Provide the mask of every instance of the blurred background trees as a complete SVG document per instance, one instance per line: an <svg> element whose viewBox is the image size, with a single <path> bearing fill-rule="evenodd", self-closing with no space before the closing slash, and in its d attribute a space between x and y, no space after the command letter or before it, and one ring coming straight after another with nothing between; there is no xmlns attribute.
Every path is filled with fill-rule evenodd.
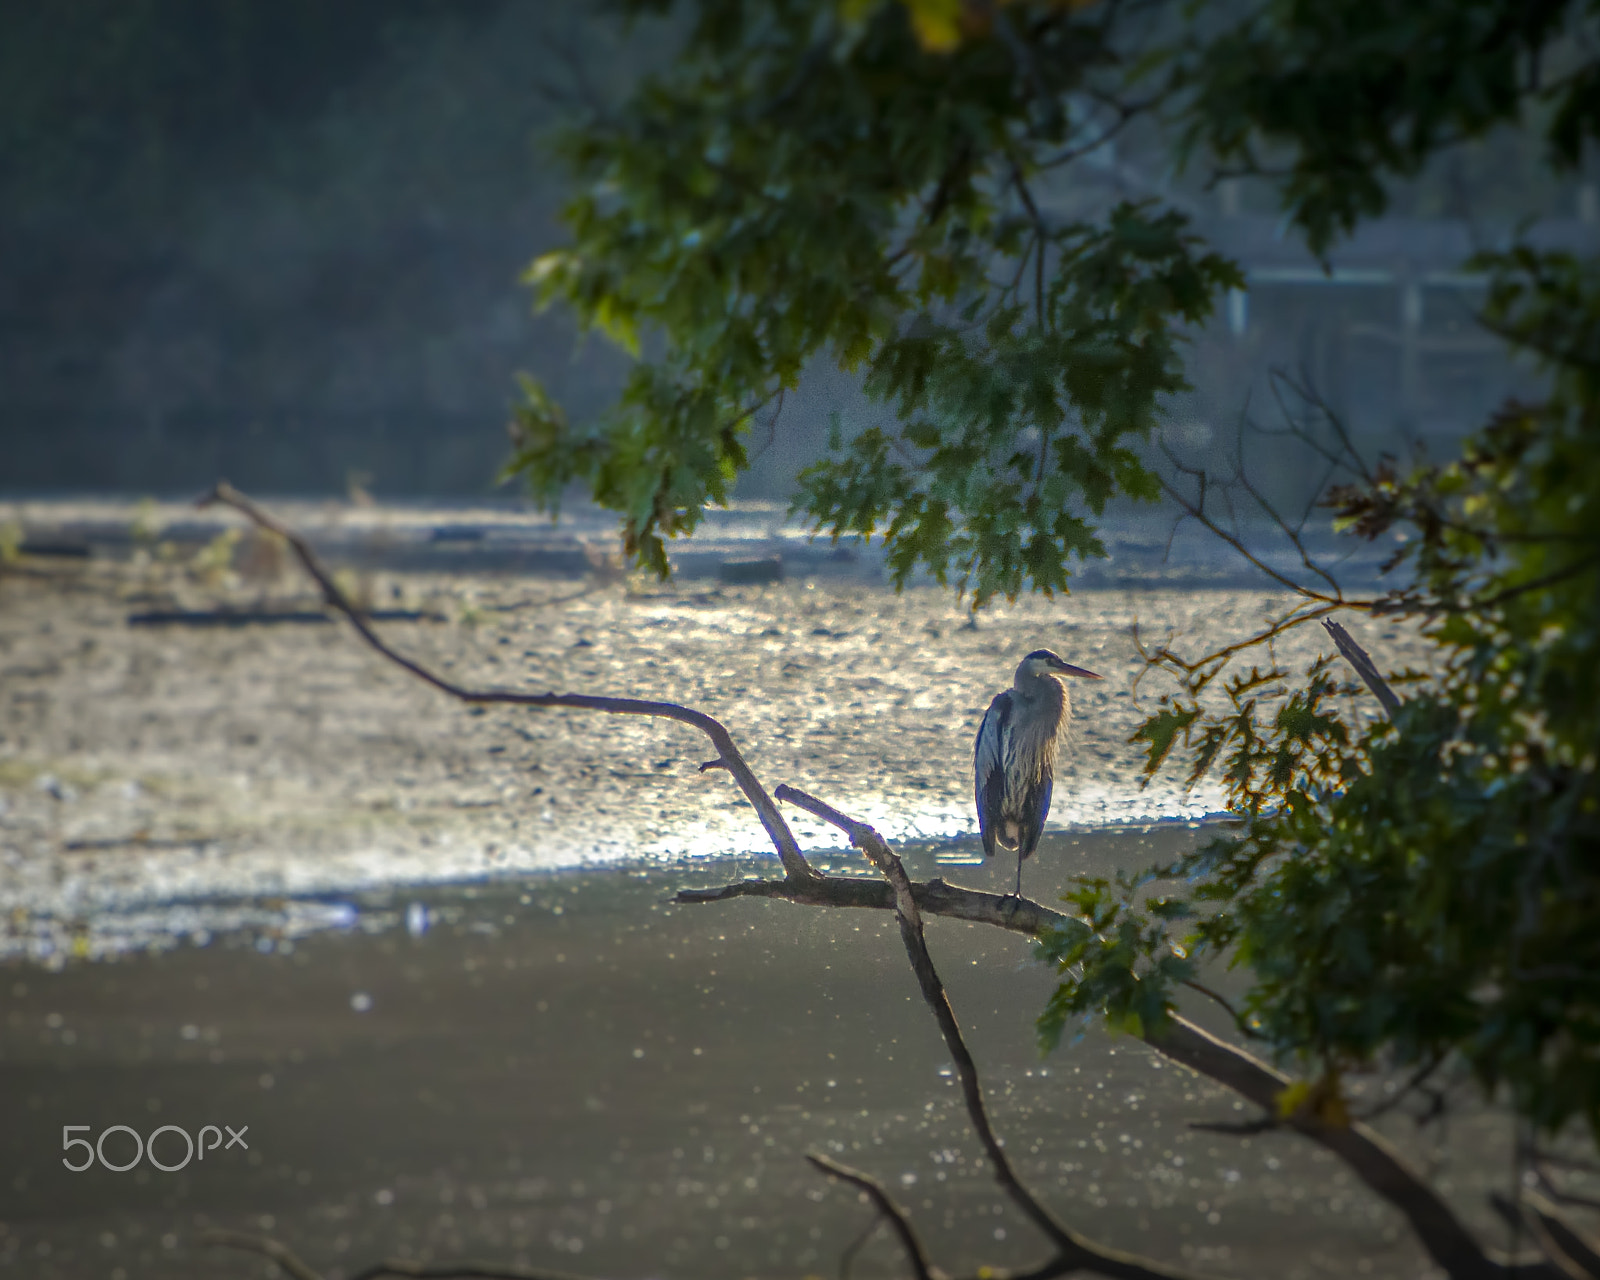
<svg viewBox="0 0 1600 1280"><path fill-rule="evenodd" d="M574 361L570 326L532 315L515 278L533 251L551 239L565 184L539 149L540 136L582 98L637 74L639 55L619 48L617 23L589 22L574 7L492 1L325 4L252 1L36 4L6 2L0 64L0 364L7 389L0 487L186 492L221 471L276 490L342 492L354 472L382 492L485 492L505 454L504 423L516 368L531 366L576 404L598 404L616 373L600 349Z"/></svg>
<svg viewBox="0 0 1600 1280"><path fill-rule="evenodd" d="M494 486L518 369L534 373L575 418L595 415L620 388L627 362L602 341L575 350L566 314L531 315L518 275L532 258L563 241L554 214L576 190L550 146L554 128L618 106L645 69L659 68L687 34L689 10L634 18L527 0L321 7L242 0L207 6L152 2L132 5L1 6L11 36L0 53L0 368L9 391L0 418L9 444L0 487L189 493L222 472L259 490L343 492L354 475L378 493L484 494ZM1491 128L1386 181L1387 213L1332 249L1331 279L1282 226L1273 183L1247 174L1215 181L1205 164L1174 167L1169 122L1141 115L1038 195L1052 217L1098 217L1119 201L1157 197L1247 270L1249 291L1226 296L1193 338L1186 374L1194 393L1173 398L1168 437L1207 456L1231 450L1242 409L1269 418L1265 371L1276 365L1304 372L1368 442L1451 450L1463 426L1528 378L1471 320L1482 291L1459 283L1459 262L1474 249L1500 246L1522 218L1539 218L1538 234L1573 244L1591 233L1598 206L1587 166L1554 172L1524 132ZM770 445L763 432L733 490L740 496L787 498L799 469L823 455L833 411L847 437L872 424L857 381L820 359L809 364ZM1113 7L1136 35L1162 9ZM1092 94L1068 94L1078 125L1097 118Z"/></svg>

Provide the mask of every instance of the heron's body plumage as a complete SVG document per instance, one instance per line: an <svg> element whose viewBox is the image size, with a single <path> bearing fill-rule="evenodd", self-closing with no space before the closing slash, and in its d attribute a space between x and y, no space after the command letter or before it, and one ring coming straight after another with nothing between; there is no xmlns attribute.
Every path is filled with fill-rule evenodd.
<svg viewBox="0 0 1600 1280"><path fill-rule="evenodd" d="M1003 691L991 702L978 736L977 802L986 855L994 856L996 845L1018 852L1023 860L1033 854L1048 814L1058 742L1070 710L1065 691L1057 681L1047 678L1036 682L1043 687L1027 697L1016 689Z"/></svg>
<svg viewBox="0 0 1600 1280"><path fill-rule="evenodd" d="M1070 718L1070 698L1055 674L1100 678L1068 664L1047 651L1035 651L1019 664L1012 687L995 696L982 720L975 743L974 764L975 798L985 855L992 858L999 847L1018 853L1018 894L1021 862L1031 856L1037 847L1050 807L1058 745Z"/></svg>

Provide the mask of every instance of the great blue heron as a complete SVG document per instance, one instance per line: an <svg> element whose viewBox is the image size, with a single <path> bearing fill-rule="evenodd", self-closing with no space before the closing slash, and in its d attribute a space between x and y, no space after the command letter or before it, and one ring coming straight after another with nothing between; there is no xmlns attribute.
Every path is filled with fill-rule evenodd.
<svg viewBox="0 0 1600 1280"><path fill-rule="evenodd" d="M1058 740L1070 717L1070 700L1060 678L1068 676L1099 680L1101 676L1070 664L1049 650L1041 649L1028 654L1017 667L1012 687L999 693L990 704L977 734L974 763L976 803L985 856L995 856L997 845L1018 853L1016 896L1020 898L1022 862L1034 853L1049 810Z"/></svg>

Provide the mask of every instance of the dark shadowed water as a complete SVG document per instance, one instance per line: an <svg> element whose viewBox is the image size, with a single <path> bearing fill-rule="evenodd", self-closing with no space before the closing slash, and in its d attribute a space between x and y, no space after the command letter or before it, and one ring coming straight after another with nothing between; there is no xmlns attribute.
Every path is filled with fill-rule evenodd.
<svg viewBox="0 0 1600 1280"><path fill-rule="evenodd" d="M890 916L747 900L694 908L666 905L673 888L767 869L723 862L689 868L558 873L470 888L405 891L352 900L347 926L294 939L248 929L195 946L49 970L13 960L0 973L0 1275L131 1280L274 1275L271 1263L199 1244L207 1226L272 1233L330 1278L389 1255L442 1260L472 1256L609 1277L831 1276L872 1214L802 1160L818 1150L881 1178L910 1210L936 1261L949 1270L1025 1266L1046 1254L1037 1234L997 1192L960 1104L946 1050L919 996ZM1031 1026L1052 985L1023 940L988 928L932 919L929 941L976 1054L998 1128L1031 1184L1070 1224L1102 1241L1220 1275L1416 1277L1426 1269L1398 1219L1321 1153L1288 1136L1233 1137L1189 1130L1188 1121L1243 1119L1231 1097L1128 1040L1093 1033L1041 1059ZM63 1125L137 1130L248 1127L244 1147L211 1150L176 1173L63 1169ZM1504 1122L1480 1114L1418 1143L1404 1119L1392 1131L1430 1159L1453 1200L1484 1226L1483 1191L1508 1175ZM1073 871L1134 865L1195 838L1185 828L1049 836L1027 886L1043 899ZM910 856L913 873L998 889L1006 868L958 863L949 848ZM881 1232L855 1256L854 1276L904 1275L904 1261ZM180 1164L187 1140L168 1130L155 1148L162 1164ZM135 1139L115 1132L103 1144L110 1162L130 1160Z"/></svg>

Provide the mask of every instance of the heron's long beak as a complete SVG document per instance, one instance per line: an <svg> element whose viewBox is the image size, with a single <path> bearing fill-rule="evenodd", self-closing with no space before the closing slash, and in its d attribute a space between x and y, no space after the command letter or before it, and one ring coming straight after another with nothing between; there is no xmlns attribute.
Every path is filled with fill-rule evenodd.
<svg viewBox="0 0 1600 1280"><path fill-rule="evenodd" d="M1098 674L1070 664L1063 662L1058 665L1053 665L1052 669L1064 675L1096 680L1105 678Z"/></svg>

